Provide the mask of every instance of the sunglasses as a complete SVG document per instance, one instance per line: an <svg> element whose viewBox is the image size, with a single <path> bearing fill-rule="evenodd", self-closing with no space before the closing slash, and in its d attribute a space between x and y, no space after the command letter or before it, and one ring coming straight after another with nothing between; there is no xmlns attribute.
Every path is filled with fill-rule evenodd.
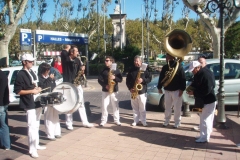
<svg viewBox="0 0 240 160"><path fill-rule="evenodd" d="M26 61L29 63L33 63L35 61Z"/></svg>
<svg viewBox="0 0 240 160"><path fill-rule="evenodd" d="M105 60L105 62L109 62L111 60Z"/></svg>

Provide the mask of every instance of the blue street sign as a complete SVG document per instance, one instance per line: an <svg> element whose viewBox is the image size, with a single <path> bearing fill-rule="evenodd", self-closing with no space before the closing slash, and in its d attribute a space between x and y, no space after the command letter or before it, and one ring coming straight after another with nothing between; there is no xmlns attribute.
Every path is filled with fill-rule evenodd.
<svg viewBox="0 0 240 160"><path fill-rule="evenodd" d="M31 29L20 29L20 45L23 46L31 46L32 43L31 38L32 38Z"/></svg>
<svg viewBox="0 0 240 160"><path fill-rule="evenodd" d="M64 44L88 44L88 36L85 34L74 33L64 32L53 31L43 30L36 30L36 34L35 39L37 43L47 43Z"/></svg>

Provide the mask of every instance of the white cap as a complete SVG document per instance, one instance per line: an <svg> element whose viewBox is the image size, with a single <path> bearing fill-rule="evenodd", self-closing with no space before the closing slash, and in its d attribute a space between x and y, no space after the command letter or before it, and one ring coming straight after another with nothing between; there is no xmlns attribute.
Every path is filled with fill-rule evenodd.
<svg viewBox="0 0 240 160"><path fill-rule="evenodd" d="M21 60L23 61L27 60L30 61L34 61L36 59L30 54L24 54L23 56L22 54Z"/></svg>
<svg viewBox="0 0 240 160"><path fill-rule="evenodd" d="M197 61L192 61L189 66L188 72L192 72L193 71L195 67L197 67L202 66L200 65L202 64Z"/></svg>

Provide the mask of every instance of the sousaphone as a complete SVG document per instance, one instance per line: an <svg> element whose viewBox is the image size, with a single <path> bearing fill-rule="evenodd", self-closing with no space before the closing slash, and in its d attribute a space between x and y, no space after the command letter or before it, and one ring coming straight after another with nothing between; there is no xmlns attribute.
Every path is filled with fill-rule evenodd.
<svg viewBox="0 0 240 160"><path fill-rule="evenodd" d="M185 55L186 55L191 51L192 47L192 40L189 34L183 30L178 29L174 29L166 35L164 46L165 49L167 53L174 57L176 57L176 64L175 68L171 68L168 64L169 68L169 71L167 71L164 78L161 82L165 88L170 82L171 82L177 71L179 66L179 62L182 61L183 61Z"/></svg>

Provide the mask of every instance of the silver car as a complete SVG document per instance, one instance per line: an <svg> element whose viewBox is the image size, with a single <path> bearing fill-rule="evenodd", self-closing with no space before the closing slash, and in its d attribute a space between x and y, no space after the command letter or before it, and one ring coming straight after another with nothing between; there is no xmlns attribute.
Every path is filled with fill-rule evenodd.
<svg viewBox="0 0 240 160"><path fill-rule="evenodd" d="M240 88L237 87L240 85L240 62L239 60L231 59L225 59L224 62L225 71L224 72L224 82L225 100L225 104L228 105L238 105L238 92ZM164 103L164 93L159 95L157 87L159 77L158 76L152 79L154 80L148 84L147 97L147 103L158 106L161 110L165 110ZM214 74L216 82L215 92L217 95L219 86L220 64L220 60L218 59L207 59L206 62L207 62L207 66ZM187 64L183 66L183 67L185 71L187 81L186 82L187 86L190 85L192 80L193 74L189 72L187 72L188 67L189 69L189 64ZM194 105L195 100L193 96L189 96L184 90L183 97L183 102L187 102L190 105Z"/></svg>

